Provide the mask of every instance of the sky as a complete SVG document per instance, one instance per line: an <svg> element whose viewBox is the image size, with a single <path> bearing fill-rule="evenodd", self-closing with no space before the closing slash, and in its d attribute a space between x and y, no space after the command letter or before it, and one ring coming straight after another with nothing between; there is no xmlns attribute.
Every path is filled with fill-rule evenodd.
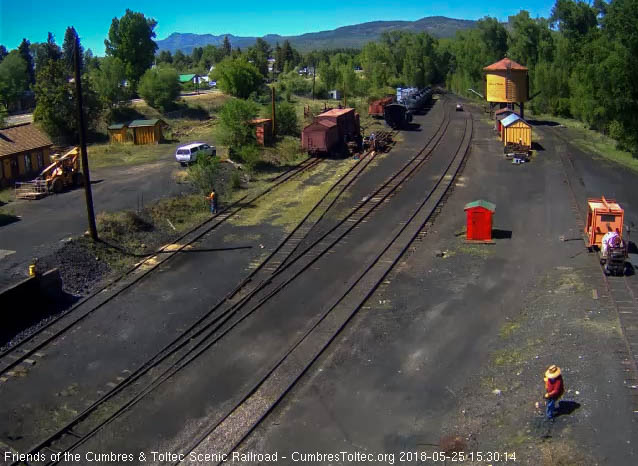
<svg viewBox="0 0 638 466"><path fill-rule="evenodd" d="M204 0L188 1L162 0L0 0L0 43L10 50L17 47L24 36L31 42L44 42L49 31L53 33L58 44L62 43L67 26L75 26L84 46L100 56L104 54L104 42L113 18L122 16L129 7L157 20L156 39L163 39L174 32L206 34L231 34L241 36L262 36L266 34L294 35L332 29L342 26L377 20L415 20L428 16L443 16L462 19L479 19L485 16L492 16L504 21L522 9L529 11L532 17L548 16L555 0L524 0L502 3L485 0L458 0L425 2L416 0L288 0L276 2L245 0L235 2Z"/></svg>

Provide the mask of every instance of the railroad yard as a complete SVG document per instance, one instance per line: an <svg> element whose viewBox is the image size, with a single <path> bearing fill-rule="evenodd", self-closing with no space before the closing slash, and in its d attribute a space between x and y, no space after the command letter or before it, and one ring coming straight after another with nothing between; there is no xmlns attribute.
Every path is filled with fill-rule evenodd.
<svg viewBox="0 0 638 466"><path fill-rule="evenodd" d="M559 127L531 121L541 146L526 164L515 164L503 155L503 146L483 109L453 95L441 93L403 129L387 130L377 136L394 138L387 151L367 151L357 158L322 159L313 157L274 177L266 189L232 204L149 257L142 258L128 273L79 300L72 308L0 354L0 446L4 451L32 455L27 464L48 464L34 459L55 458L54 464L102 463L119 464L265 464L273 459L282 464L455 464L635 464L637 439L638 278L633 273L620 277L604 276L596 255L588 252L582 239L588 197L608 196L623 204L626 225L638 223L636 176L575 148ZM464 205L482 199L495 205L491 242L466 242ZM555 422L544 420L542 375L549 364L560 365L567 389ZM294 219L254 214L280 198L292 182L298 195L320 188L320 194ZM1 464L21 464L20 457L5 454Z"/></svg>

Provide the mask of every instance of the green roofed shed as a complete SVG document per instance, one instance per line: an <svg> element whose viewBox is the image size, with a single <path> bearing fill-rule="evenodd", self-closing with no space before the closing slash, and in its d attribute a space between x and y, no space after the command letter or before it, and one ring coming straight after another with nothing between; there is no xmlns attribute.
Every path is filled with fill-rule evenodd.
<svg viewBox="0 0 638 466"><path fill-rule="evenodd" d="M128 126L133 129L133 140L134 144L157 144L161 142L163 138L162 131L162 127L167 125L162 119L154 119L152 120L133 120Z"/></svg>
<svg viewBox="0 0 638 466"><path fill-rule="evenodd" d="M477 207L482 207L492 212L495 212L495 208L496 208L495 204L492 203L488 201L482 200L476 200L465 205L464 210L466 210Z"/></svg>
<svg viewBox="0 0 638 466"><path fill-rule="evenodd" d="M199 75L195 74L181 74L180 76L179 74L179 79L180 83L182 83L193 82L193 81L195 77L199 77Z"/></svg>
<svg viewBox="0 0 638 466"><path fill-rule="evenodd" d="M130 140L130 135L128 129L128 123L115 123L108 126L107 131L108 129L109 140L111 143L115 142L122 143L126 142Z"/></svg>

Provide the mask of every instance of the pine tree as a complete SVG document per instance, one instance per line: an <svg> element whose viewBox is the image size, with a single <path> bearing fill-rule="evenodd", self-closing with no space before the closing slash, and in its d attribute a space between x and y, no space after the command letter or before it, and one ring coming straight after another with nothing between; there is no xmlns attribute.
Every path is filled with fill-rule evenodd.
<svg viewBox="0 0 638 466"><path fill-rule="evenodd" d="M225 35L224 40L222 47L224 57L229 56L231 55L232 47L231 49L231 44L228 38L228 36L226 36Z"/></svg>
<svg viewBox="0 0 638 466"><path fill-rule="evenodd" d="M77 33L73 26L69 26L66 30L62 48L62 57L68 70L74 70L74 48L77 40L79 44ZM84 69L84 62L83 64L84 54L80 44L80 69Z"/></svg>
<svg viewBox="0 0 638 466"><path fill-rule="evenodd" d="M20 55L27 64L27 72L30 86L35 83L35 73L34 69L33 58L30 51L30 42L24 37L21 43L18 48L18 51Z"/></svg>

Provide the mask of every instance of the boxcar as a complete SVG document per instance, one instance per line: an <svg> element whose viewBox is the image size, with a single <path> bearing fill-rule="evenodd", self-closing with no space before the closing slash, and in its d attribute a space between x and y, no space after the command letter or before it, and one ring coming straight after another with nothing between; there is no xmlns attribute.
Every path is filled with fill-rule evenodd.
<svg viewBox="0 0 638 466"><path fill-rule="evenodd" d="M356 139L360 135L359 120L359 115L356 113L354 108L339 108L337 109L332 109L318 115L317 118L318 121L325 120L333 122L336 124L339 132L340 141L347 141Z"/></svg>
<svg viewBox="0 0 638 466"><path fill-rule="evenodd" d="M302 132L302 148L312 154L329 154L335 152L338 148L340 141L338 127L335 122L325 119L319 119L304 128Z"/></svg>
<svg viewBox="0 0 638 466"><path fill-rule="evenodd" d="M383 117L384 113L384 109L386 105L393 103L393 97L389 96L372 102L369 104L368 113L370 116L379 117Z"/></svg>

